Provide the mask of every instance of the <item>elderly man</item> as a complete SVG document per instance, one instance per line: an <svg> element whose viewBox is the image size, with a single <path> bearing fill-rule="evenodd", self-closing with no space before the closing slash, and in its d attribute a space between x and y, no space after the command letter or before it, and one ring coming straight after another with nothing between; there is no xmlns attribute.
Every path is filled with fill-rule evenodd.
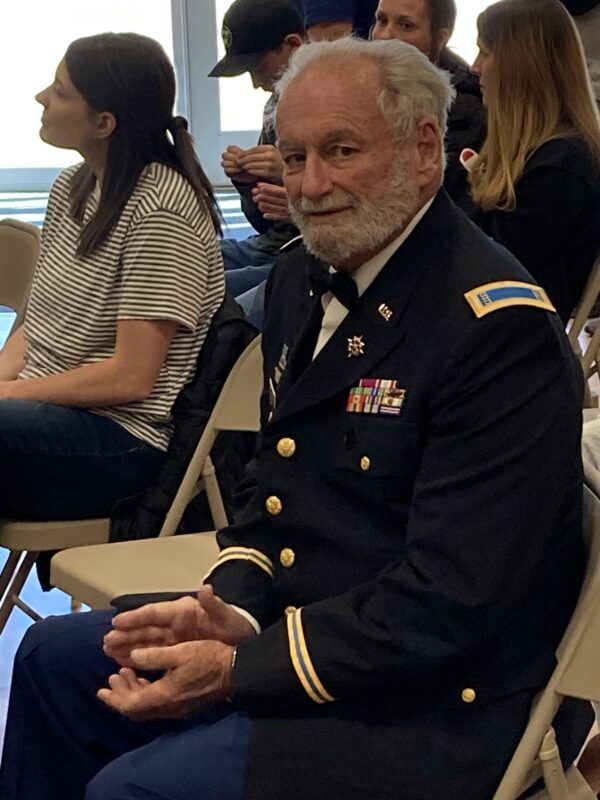
<svg viewBox="0 0 600 800"><path fill-rule="evenodd" d="M305 237L273 270L265 336L266 421L253 496L241 521L219 533L221 552L198 596L124 612L110 621L105 613L45 620L28 633L16 659L0 793L3 799L172 800L360 800L482 800L491 796L527 720L531 699L553 670L554 653L577 597L582 570L579 369L549 300L512 257L473 227L440 190L443 171L443 132L451 91L447 77L408 44L342 40L300 49L280 84L277 129L294 216Z"/></svg>

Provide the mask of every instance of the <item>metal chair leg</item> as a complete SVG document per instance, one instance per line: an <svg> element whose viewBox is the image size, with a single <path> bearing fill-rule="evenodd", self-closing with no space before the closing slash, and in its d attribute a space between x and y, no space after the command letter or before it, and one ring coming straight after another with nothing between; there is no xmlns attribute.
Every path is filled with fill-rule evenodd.
<svg viewBox="0 0 600 800"><path fill-rule="evenodd" d="M71 597L70 600L70 609L71 613L78 613L82 611L82 603L74 598L75 597Z"/></svg>
<svg viewBox="0 0 600 800"><path fill-rule="evenodd" d="M40 617L28 606L19 599L19 595L28 576L39 554L38 552L27 552L8 590L0 608L0 635L2 634L13 608L16 605L35 619Z"/></svg>
<svg viewBox="0 0 600 800"><path fill-rule="evenodd" d="M23 553L22 551L10 551L8 558L0 574L0 601L4 596L7 588L17 569L17 567Z"/></svg>

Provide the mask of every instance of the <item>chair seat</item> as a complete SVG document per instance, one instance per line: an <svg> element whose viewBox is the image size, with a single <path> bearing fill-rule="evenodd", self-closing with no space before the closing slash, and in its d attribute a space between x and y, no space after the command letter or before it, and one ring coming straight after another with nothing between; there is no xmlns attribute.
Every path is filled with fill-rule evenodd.
<svg viewBox="0 0 600 800"><path fill-rule="evenodd" d="M205 574L219 555L214 532L206 532L145 540L131 541L66 550L53 557L51 564L51 583L82 602L94 608L108 608L112 599L120 595L167 591L187 591L199 588Z"/></svg>
<svg viewBox="0 0 600 800"><path fill-rule="evenodd" d="M0 519L0 546L16 551L39 552L106 543L109 541L109 519L105 518L83 520L31 521Z"/></svg>

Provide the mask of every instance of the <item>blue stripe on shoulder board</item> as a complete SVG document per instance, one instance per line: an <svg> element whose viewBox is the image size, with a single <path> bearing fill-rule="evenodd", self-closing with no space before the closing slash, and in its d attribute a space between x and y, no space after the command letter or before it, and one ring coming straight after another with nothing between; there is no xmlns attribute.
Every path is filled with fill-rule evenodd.
<svg viewBox="0 0 600 800"><path fill-rule="evenodd" d="M488 303L506 299L517 298L526 298L539 300L543 299L538 288L529 288L513 286L514 287L506 287L490 289L486 292L482 292L479 296L484 303Z"/></svg>
<svg viewBox="0 0 600 800"><path fill-rule="evenodd" d="M555 313L555 309L544 289L538 286L518 281L500 281L480 286L468 291L464 296L478 318L482 317L494 311L509 307L524 306L534 307Z"/></svg>

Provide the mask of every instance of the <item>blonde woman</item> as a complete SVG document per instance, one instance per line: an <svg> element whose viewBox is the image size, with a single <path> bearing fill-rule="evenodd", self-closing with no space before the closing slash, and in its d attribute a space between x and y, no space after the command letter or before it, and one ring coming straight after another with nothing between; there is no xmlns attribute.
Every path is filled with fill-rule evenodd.
<svg viewBox="0 0 600 800"><path fill-rule="evenodd" d="M478 75L488 116L488 136L468 175L476 208L471 216L487 233L510 250L547 291L565 323L579 299L600 246L600 119L591 89L581 42L571 17L558 0L502 0L488 7L478 18L479 53L472 69Z"/></svg>

